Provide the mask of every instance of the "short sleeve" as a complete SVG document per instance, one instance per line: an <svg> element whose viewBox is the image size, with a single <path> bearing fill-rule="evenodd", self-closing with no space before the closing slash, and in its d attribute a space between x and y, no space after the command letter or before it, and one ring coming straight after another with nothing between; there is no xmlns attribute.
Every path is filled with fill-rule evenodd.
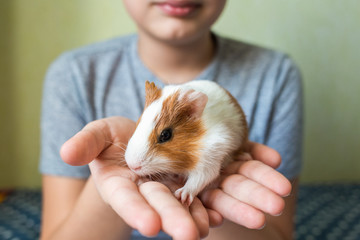
<svg viewBox="0 0 360 240"><path fill-rule="evenodd" d="M282 162L278 170L288 178L292 179L298 176L301 172L302 160L303 123L303 92L301 75L298 69L290 58L285 57L279 70L275 87L276 96L275 94L272 108L270 126L266 135L265 144L273 148L279 152L282 158Z"/></svg>
<svg viewBox="0 0 360 240"><path fill-rule="evenodd" d="M50 67L46 75L43 90L41 122L41 149L40 164L39 168L41 173L47 175L54 175L81 178L87 178L90 174L88 166L71 166L62 161L59 152L63 143L70 138L77 132L82 129L86 123L84 110L86 107L81 95L82 91L81 86L76 80L72 70L71 59L70 55L64 54L57 59Z"/></svg>

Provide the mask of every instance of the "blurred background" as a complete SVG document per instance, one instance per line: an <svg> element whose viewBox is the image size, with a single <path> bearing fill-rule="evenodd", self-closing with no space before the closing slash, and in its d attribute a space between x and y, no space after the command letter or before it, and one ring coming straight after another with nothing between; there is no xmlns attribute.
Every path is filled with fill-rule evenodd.
<svg viewBox="0 0 360 240"><path fill-rule="evenodd" d="M305 96L305 123L304 166L301 181L305 183L334 182L360 182L360 2L356 0L320 0L316 1L304 0L229 0L224 13L214 27L214 31L223 35L286 52L295 60L303 73ZM63 51L109 38L134 32L136 28L128 16L120 0L54 0L50 1L42 0L31 1L25 0L0 0L0 164L0 188L21 187L39 187L41 183L38 171L39 147L39 123L43 78L50 63Z"/></svg>

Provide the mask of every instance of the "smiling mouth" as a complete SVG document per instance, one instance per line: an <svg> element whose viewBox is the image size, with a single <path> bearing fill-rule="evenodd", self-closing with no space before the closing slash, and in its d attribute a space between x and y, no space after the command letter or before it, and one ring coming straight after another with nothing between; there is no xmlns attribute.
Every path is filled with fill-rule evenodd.
<svg viewBox="0 0 360 240"><path fill-rule="evenodd" d="M168 0L170 1L164 1L156 2L155 5L157 6L167 15L175 17L186 17L191 15L192 14L201 7L201 4L196 2L190 1L173 1Z"/></svg>

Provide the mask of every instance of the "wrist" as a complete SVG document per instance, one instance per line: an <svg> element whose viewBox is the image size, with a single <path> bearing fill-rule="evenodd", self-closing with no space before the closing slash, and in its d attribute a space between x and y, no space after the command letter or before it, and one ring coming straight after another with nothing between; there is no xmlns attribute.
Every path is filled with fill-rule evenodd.
<svg viewBox="0 0 360 240"><path fill-rule="evenodd" d="M107 203L105 203L99 194L91 177L90 177L73 207L70 213L62 222L53 233L49 239L129 239L132 230L114 211Z"/></svg>

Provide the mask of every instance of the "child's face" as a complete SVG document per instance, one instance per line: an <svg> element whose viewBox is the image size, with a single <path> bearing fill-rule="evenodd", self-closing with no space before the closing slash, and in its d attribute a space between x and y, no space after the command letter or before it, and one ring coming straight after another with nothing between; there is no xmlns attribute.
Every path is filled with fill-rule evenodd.
<svg viewBox="0 0 360 240"><path fill-rule="evenodd" d="M179 43L186 43L197 38L209 33L210 27L217 19L223 10L226 0L123 0L128 11L137 25L140 34L145 34L158 40L164 41L176 44Z"/></svg>

